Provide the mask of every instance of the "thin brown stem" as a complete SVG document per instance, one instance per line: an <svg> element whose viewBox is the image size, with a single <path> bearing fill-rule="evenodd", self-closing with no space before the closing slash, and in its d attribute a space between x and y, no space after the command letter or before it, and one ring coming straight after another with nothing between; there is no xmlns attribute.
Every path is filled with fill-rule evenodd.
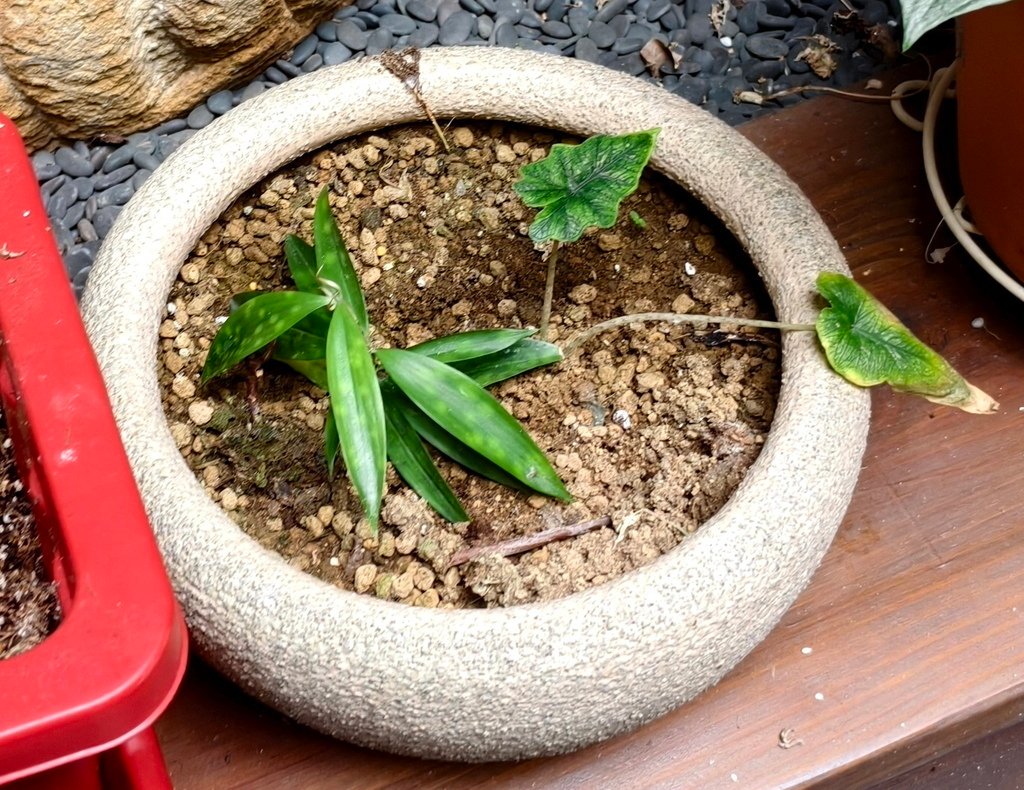
<svg viewBox="0 0 1024 790"><path fill-rule="evenodd" d="M812 324L779 322L767 320L690 314L668 313L639 313L607 320L593 326L579 334L563 347L563 354L567 358L577 351L583 345L601 333L634 323L657 323L690 324L710 323L717 324L730 324L760 328L776 329L786 331L814 331L816 327Z"/></svg>
<svg viewBox="0 0 1024 790"><path fill-rule="evenodd" d="M489 545L469 547L457 551L450 560L449 567L454 567L484 556L512 556L536 549L553 542L577 536L602 527L610 527L612 522L608 515L591 520L547 529L531 535L515 538Z"/></svg>
<svg viewBox="0 0 1024 790"><path fill-rule="evenodd" d="M436 133L447 152L451 152L452 149L444 132L431 109L417 88L412 91L414 97L420 105L422 109L427 116L434 128Z"/></svg>
<svg viewBox="0 0 1024 790"><path fill-rule="evenodd" d="M539 330L539 340L547 341L552 304L557 262L559 256L560 244L559 240L554 240L548 258L548 266L542 311Z"/></svg>

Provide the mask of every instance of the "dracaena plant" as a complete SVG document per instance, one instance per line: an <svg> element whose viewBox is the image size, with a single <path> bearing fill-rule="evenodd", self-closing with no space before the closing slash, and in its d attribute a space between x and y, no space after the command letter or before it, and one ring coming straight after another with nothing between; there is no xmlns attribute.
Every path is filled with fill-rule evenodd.
<svg viewBox="0 0 1024 790"><path fill-rule="evenodd" d="M814 331L832 369L857 386L871 386L887 382L893 389L919 395L932 401L974 413L993 413L999 406L990 396L967 382L943 357L916 338L889 310L853 280L838 273L822 272L817 279L818 292L831 304L820 311L814 325L718 316L666 313L633 314L610 319L580 332L563 347L567 357L600 333L633 323L658 322L699 324L724 323L790 331ZM555 144L547 157L522 168L515 188L527 206L541 209L528 231L538 245L550 244L547 281L540 325L541 336L545 338L550 316L559 245L576 241L589 229L610 227L616 223L621 202L635 190L653 151L659 130L653 129L635 133L593 136L579 145Z"/></svg>
<svg viewBox="0 0 1024 790"><path fill-rule="evenodd" d="M233 299L233 310L211 344L201 377L204 382L227 371L243 359L270 346L270 356L302 374L330 395L330 408L325 424L325 453L329 474L333 472L339 453L373 531L377 528L385 483L386 462L390 460L401 477L443 517L455 523L469 518L430 456L423 441L466 468L502 484L566 500L571 497L540 448L485 387L563 358L557 346L532 339L533 330L500 329L469 331L432 340L404 349L374 347L371 342L371 325L359 281L333 215L326 187L320 194L314 211L313 246L293 235L285 239L285 256L297 290L241 293Z"/></svg>

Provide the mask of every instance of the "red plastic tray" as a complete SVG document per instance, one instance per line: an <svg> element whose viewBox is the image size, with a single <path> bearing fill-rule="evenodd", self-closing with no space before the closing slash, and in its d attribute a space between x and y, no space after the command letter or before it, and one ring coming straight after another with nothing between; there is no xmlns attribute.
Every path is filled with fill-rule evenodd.
<svg viewBox="0 0 1024 790"><path fill-rule="evenodd" d="M169 703L184 672L187 641L183 619L175 601L112 417L105 389L50 229L32 167L13 123L0 114L0 393L22 479L32 500L47 566L57 586L63 617L57 629L37 647L0 663L0 784L39 773L28 782L32 787L170 787L151 724Z"/></svg>

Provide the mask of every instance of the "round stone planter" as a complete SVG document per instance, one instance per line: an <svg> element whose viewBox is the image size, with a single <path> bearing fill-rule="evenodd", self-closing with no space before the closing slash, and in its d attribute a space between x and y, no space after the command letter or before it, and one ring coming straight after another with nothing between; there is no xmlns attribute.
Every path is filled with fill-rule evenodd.
<svg viewBox="0 0 1024 790"><path fill-rule="evenodd" d="M811 333L790 333L783 340L784 381L776 417L763 451L731 501L693 536L652 566L565 600L506 609L442 611L410 607L336 589L291 567L244 535L205 494L176 449L163 415L155 371L159 324L172 280L196 241L239 193L291 159L339 138L423 117L411 94L374 59L317 72L250 100L199 134L158 170L126 207L100 253L83 302L86 321L148 511L200 654L249 692L305 724L352 742L404 754L475 761L513 759L564 752L627 731L664 714L716 682L765 637L809 580L833 537L854 488L868 427L868 395L830 373ZM421 59L421 93L438 116L493 117L588 134L662 127L652 164L703 200L748 249L783 320L806 322L814 319L814 277L821 268L847 272L840 251L816 213L788 178L741 136L702 111L657 89L590 64L517 51L468 48L426 50Z"/></svg>

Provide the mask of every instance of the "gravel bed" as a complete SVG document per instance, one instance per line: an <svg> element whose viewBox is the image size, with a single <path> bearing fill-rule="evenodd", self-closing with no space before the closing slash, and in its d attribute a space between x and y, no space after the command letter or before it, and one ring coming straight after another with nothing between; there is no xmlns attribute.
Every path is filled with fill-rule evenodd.
<svg viewBox="0 0 1024 790"><path fill-rule="evenodd" d="M524 48L592 62L654 82L734 125L799 98L793 95L761 105L733 101L739 91L771 92L803 85L847 85L866 78L883 65L882 46L896 36L896 0L614 0L359 0L341 9L249 84L212 94L188 114L116 143L76 143L33 155L33 162L56 239L76 294L81 293L100 243L126 202L155 168L190 136L233 107L275 85L322 67L409 46L496 46Z"/></svg>

